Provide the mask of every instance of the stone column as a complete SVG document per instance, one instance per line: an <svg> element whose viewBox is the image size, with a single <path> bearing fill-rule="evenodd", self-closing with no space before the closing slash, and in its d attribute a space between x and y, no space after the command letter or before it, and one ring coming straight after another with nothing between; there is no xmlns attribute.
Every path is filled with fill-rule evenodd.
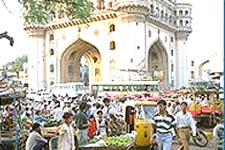
<svg viewBox="0 0 225 150"><path fill-rule="evenodd" d="M178 88L182 88L180 87L185 86L185 88L188 84L188 73L187 56L187 51L186 46L187 38L188 34L184 32L177 32L176 35L176 43L175 62L176 72L175 87Z"/></svg>
<svg viewBox="0 0 225 150"><path fill-rule="evenodd" d="M29 40L29 45L30 51L28 56L29 70L29 78L28 80L29 84L29 88L35 89L36 90L47 87L46 74L46 65L45 46L45 30L39 28L37 29L28 30L27 32Z"/></svg>

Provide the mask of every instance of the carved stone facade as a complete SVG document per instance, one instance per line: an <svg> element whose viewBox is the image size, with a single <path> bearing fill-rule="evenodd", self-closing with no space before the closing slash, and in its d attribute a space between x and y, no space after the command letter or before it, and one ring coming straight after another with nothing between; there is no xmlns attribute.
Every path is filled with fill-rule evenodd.
<svg viewBox="0 0 225 150"><path fill-rule="evenodd" d="M29 82L30 88L36 89L47 88L51 85L56 83L80 81L80 60L83 55L88 61L90 82L103 81L137 80L138 72L146 71L151 75L151 79L159 80L161 89L175 88L179 88L187 85L187 51L185 48L188 36L191 32L191 11L192 7L190 4L176 3L171 0L103 0L92 1L96 9L92 16L84 20L68 20L65 18L60 19L55 16L50 23L44 26L35 25L26 27L28 35L33 43L32 51L34 52L29 57Z"/></svg>

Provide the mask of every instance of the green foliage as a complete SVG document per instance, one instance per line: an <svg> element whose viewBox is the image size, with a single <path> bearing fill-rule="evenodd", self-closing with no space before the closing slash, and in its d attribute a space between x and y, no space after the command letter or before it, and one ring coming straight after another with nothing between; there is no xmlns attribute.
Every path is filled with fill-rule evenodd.
<svg viewBox="0 0 225 150"><path fill-rule="evenodd" d="M14 72L23 71L23 64L26 63L27 63L28 59L26 55L21 56L23 57L17 57L14 61L10 62L6 65L8 69Z"/></svg>
<svg viewBox="0 0 225 150"><path fill-rule="evenodd" d="M25 25L30 24L44 24L48 23L49 20L52 15L56 15L60 18L66 17L70 19L76 19L74 18L84 19L90 16L93 9L92 4L92 3L87 0L23 0L22 3L25 9L24 14L25 21Z"/></svg>

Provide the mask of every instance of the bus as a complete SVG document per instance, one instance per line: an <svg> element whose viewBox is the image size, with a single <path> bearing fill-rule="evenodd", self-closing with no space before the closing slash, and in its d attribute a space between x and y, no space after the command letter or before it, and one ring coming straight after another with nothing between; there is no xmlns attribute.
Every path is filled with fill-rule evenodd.
<svg viewBox="0 0 225 150"><path fill-rule="evenodd" d="M110 95L115 95L122 94L120 95L145 94L151 94L151 96L158 96L159 88L159 82L157 81L114 81L110 82L102 82L92 83L90 86L90 90L95 97L99 96L103 96L107 94Z"/></svg>
<svg viewBox="0 0 225 150"><path fill-rule="evenodd" d="M56 95L56 96L60 95L63 96L67 95L71 97L78 96L76 95L84 94L85 92L85 87L84 83L80 82L71 82L67 83L62 83L56 84L51 87L51 93Z"/></svg>

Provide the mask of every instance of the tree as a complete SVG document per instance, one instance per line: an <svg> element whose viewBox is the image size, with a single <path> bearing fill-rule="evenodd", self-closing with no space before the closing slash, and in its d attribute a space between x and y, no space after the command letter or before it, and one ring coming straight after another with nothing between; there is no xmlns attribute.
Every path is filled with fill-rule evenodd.
<svg viewBox="0 0 225 150"><path fill-rule="evenodd" d="M86 0L18 0L19 3L23 5L24 11L23 10L23 15L25 19L25 25L32 24L46 24L50 20L51 16L59 16L59 18L67 17L69 19L76 19L74 18L84 19L90 16L93 9L93 5L90 1ZM5 6L6 10L7 8L10 13L10 11L3 0L1 0Z"/></svg>
<svg viewBox="0 0 225 150"><path fill-rule="evenodd" d="M9 70L13 72L17 72L18 74L19 71L23 71L23 64L26 63L27 63L28 59L26 55L21 56L23 57L18 57L13 61L8 63L6 66Z"/></svg>

